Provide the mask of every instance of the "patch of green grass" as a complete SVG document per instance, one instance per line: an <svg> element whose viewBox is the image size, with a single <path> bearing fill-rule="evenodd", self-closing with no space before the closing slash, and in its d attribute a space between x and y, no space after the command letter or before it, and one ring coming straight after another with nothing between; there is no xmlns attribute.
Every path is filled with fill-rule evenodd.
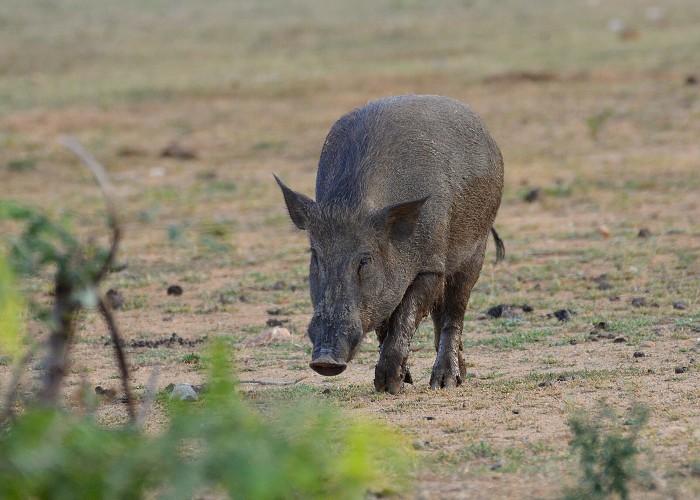
<svg viewBox="0 0 700 500"><path fill-rule="evenodd" d="M465 339L463 342L465 348L478 347L484 346L499 349L517 349L522 347L527 344L539 342L551 336L556 332L551 328L542 328L525 331L521 331L507 335L498 335L491 337L479 339Z"/></svg>
<svg viewBox="0 0 700 500"><path fill-rule="evenodd" d="M149 303L148 298L146 294L126 294L125 297L124 303L122 306L122 310L126 311L140 309L147 307Z"/></svg>
<svg viewBox="0 0 700 500"><path fill-rule="evenodd" d="M30 170L35 170L37 161L33 158L23 158L11 160L6 163L6 169L10 172L22 172Z"/></svg>

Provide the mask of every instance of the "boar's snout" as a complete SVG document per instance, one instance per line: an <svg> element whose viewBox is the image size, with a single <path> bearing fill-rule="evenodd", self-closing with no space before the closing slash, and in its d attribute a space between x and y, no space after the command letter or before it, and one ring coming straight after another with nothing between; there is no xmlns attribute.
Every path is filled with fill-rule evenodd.
<svg viewBox="0 0 700 500"><path fill-rule="evenodd" d="M336 376L342 373L347 368L347 363L338 361L332 357L328 351L321 352L321 353L312 360L309 366L315 371L321 375L326 376Z"/></svg>

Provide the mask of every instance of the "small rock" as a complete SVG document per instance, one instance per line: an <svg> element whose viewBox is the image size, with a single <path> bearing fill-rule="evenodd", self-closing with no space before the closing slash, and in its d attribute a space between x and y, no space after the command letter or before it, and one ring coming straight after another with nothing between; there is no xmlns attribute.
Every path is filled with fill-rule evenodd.
<svg viewBox="0 0 700 500"><path fill-rule="evenodd" d="M647 305L647 302L645 297L634 297L631 301L631 305L634 307L643 307Z"/></svg>
<svg viewBox="0 0 700 500"><path fill-rule="evenodd" d="M513 414L518 415L520 414L520 410L518 409L513 409L512 412Z"/></svg>
<svg viewBox="0 0 700 500"><path fill-rule="evenodd" d="M290 331L286 328L279 326L274 327L265 331L253 338L243 342L243 345L250 346L261 346L270 344L277 341L286 341L291 340L292 336Z"/></svg>
<svg viewBox="0 0 700 500"><path fill-rule="evenodd" d="M648 238L652 235L651 231L647 228L641 228L638 233L638 238L640 238L644 239Z"/></svg>
<svg viewBox="0 0 700 500"><path fill-rule="evenodd" d="M552 385L552 383L551 382L547 380L548 381L543 381L538 384L538 387L548 387Z"/></svg>
<svg viewBox="0 0 700 500"><path fill-rule="evenodd" d="M476 320L480 320L479 321L488 319L489 316L487 314L483 313L479 313L476 318Z"/></svg>
<svg viewBox="0 0 700 500"><path fill-rule="evenodd" d="M627 339L621 336L620 337L616 337L613 341L615 343L623 343L627 342Z"/></svg>
<svg viewBox="0 0 700 500"><path fill-rule="evenodd" d="M108 399L112 399L116 396L116 392L115 390L110 388L106 388L106 389L98 385L94 389L96 394L101 395Z"/></svg>
<svg viewBox="0 0 700 500"><path fill-rule="evenodd" d="M181 286L179 285L170 285L167 289L167 295L178 296L182 295L183 294L183 290Z"/></svg>
<svg viewBox="0 0 700 500"><path fill-rule="evenodd" d="M491 465L490 470L493 471L500 469L502 466L501 462L499 460Z"/></svg>
<svg viewBox="0 0 700 500"><path fill-rule="evenodd" d="M523 305L522 308L523 312L528 313L529 313L533 312L534 308L532 306L528 305Z"/></svg>
<svg viewBox="0 0 700 500"><path fill-rule="evenodd" d="M692 75L688 75L685 80L686 85L695 85L698 83L698 79L696 75L690 74Z"/></svg>
<svg viewBox="0 0 700 500"><path fill-rule="evenodd" d="M598 233L605 239L609 238L610 236L610 229L605 225L599 225L597 229Z"/></svg>
<svg viewBox="0 0 700 500"><path fill-rule="evenodd" d="M331 389L329 388L327 388L322 391L322 394L327 394L325 395L331 394Z"/></svg>
<svg viewBox="0 0 700 500"><path fill-rule="evenodd" d="M608 297L608 299L611 303L612 302L620 301L620 297L616 295L612 295Z"/></svg>
<svg viewBox="0 0 700 500"><path fill-rule="evenodd" d="M562 382L567 381L567 377L564 375L560 375L557 377L557 381Z"/></svg>
<svg viewBox="0 0 700 500"><path fill-rule="evenodd" d="M523 196L523 200L529 203L531 203L535 201L539 198L540 194L540 188L533 188Z"/></svg>
<svg viewBox="0 0 700 500"><path fill-rule="evenodd" d="M124 304L125 300L124 296L118 291L114 289L109 289L106 293L106 298L109 305L111 309L116 310L121 309Z"/></svg>
<svg viewBox="0 0 700 500"><path fill-rule="evenodd" d="M575 339L571 339L567 342L571 345L577 345L578 343L579 342Z"/></svg>
<svg viewBox="0 0 700 500"><path fill-rule="evenodd" d="M169 396L169 400L192 401L196 401L200 398L197 393L191 385L185 383L175 384Z"/></svg>
<svg viewBox="0 0 700 500"><path fill-rule="evenodd" d="M655 342L651 341L646 341L642 343L641 346L647 348L653 347L655 346Z"/></svg>
<svg viewBox="0 0 700 500"><path fill-rule="evenodd" d="M435 417L433 416L428 416L424 417L425 419L426 420L431 421L435 420Z"/></svg>
<svg viewBox="0 0 700 500"><path fill-rule="evenodd" d="M646 357L645 353L640 351L637 351L633 353L633 357L635 358L639 358Z"/></svg>
<svg viewBox="0 0 700 500"><path fill-rule="evenodd" d="M673 308L677 310L685 310L687 309L687 305L683 302L679 301L677 301L673 303Z"/></svg>
<svg viewBox="0 0 700 500"><path fill-rule="evenodd" d="M684 366L679 366L681 367L676 367L674 370L675 373L678 374L686 373L688 371L688 367Z"/></svg>
<svg viewBox="0 0 700 500"><path fill-rule="evenodd" d="M284 315L285 314L285 310L281 308L271 308L266 310L267 314L274 316Z"/></svg>
<svg viewBox="0 0 700 500"><path fill-rule="evenodd" d="M423 450L428 449L431 447L431 443L428 441L415 440L412 444L413 448L417 450Z"/></svg>

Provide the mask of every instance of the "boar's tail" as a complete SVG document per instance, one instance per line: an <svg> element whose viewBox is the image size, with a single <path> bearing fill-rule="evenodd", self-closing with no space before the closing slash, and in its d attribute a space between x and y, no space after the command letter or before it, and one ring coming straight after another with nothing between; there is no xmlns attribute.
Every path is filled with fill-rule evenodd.
<svg viewBox="0 0 700 500"><path fill-rule="evenodd" d="M505 247L503 242L496 231L492 226L491 228L491 232L494 238L496 246L497 251L496 264L504 260L505 256Z"/></svg>

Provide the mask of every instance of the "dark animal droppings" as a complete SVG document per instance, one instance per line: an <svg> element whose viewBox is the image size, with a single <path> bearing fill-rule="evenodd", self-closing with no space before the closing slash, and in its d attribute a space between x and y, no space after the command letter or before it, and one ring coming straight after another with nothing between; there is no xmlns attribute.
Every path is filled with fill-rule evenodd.
<svg viewBox="0 0 700 500"><path fill-rule="evenodd" d="M613 342L616 343L623 343L627 342L626 338L622 337L616 337Z"/></svg>
<svg viewBox="0 0 700 500"><path fill-rule="evenodd" d="M547 315L549 317L555 317L560 321L564 322L569 321L572 315L576 314L575 312L569 309L561 309Z"/></svg>
<svg viewBox="0 0 700 500"><path fill-rule="evenodd" d="M652 234L650 230L646 228L641 228L638 233L638 237L641 238L649 238Z"/></svg>
<svg viewBox="0 0 700 500"><path fill-rule="evenodd" d="M682 366L680 367L676 367L674 371L675 371L676 374L680 374L685 373L688 371L688 367Z"/></svg>
<svg viewBox="0 0 700 500"><path fill-rule="evenodd" d="M182 295L183 294L183 290L181 286L177 285L170 285L167 290L167 295L178 296Z"/></svg>
<svg viewBox="0 0 700 500"><path fill-rule="evenodd" d="M120 309L123 305L125 301L124 296L118 291L113 289L109 289L106 293L106 297L107 301L112 309L116 310Z"/></svg>
<svg viewBox="0 0 700 500"><path fill-rule="evenodd" d="M641 358L646 356L644 352L639 351L635 351L633 355L634 358Z"/></svg>

